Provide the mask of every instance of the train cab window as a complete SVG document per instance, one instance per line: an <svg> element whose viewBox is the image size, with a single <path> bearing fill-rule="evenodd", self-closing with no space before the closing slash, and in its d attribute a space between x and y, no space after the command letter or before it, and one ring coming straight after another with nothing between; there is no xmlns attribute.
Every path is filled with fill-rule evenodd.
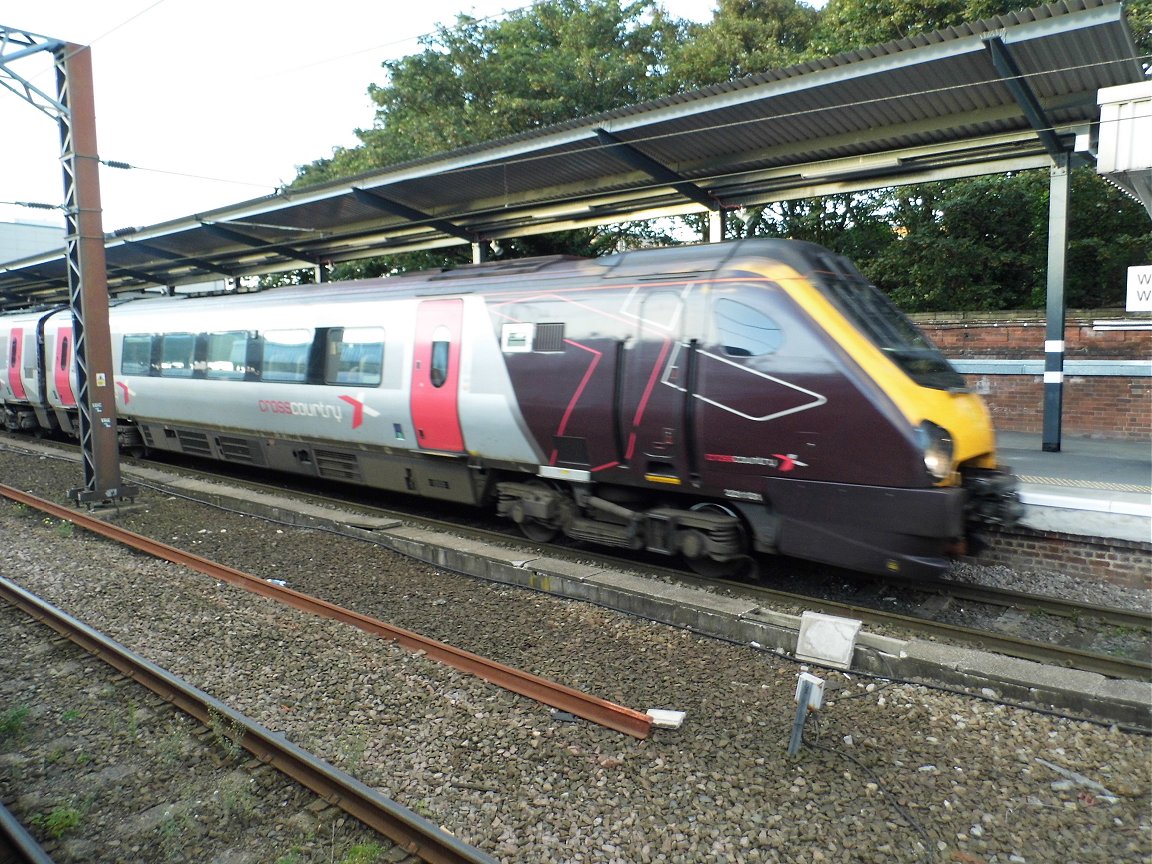
<svg viewBox="0 0 1152 864"><path fill-rule="evenodd" d="M434 331L431 344L430 381L434 387L439 388L443 386L448 377L450 358L450 332L447 327L441 326Z"/></svg>
<svg viewBox="0 0 1152 864"><path fill-rule="evenodd" d="M382 380L384 341L384 329L375 327L331 328L327 331L325 361L325 383L365 386L378 386Z"/></svg>
<svg viewBox="0 0 1152 864"><path fill-rule="evenodd" d="M313 334L311 330L298 329L292 330L268 331L263 334L263 356L260 380L271 382L292 383L303 383L307 381L309 357L313 340Z"/></svg>
<svg viewBox="0 0 1152 864"><path fill-rule="evenodd" d="M742 357L760 356L778 351L783 339L782 333L777 323L762 312L746 304L727 298L719 298L715 304L714 313L718 342L727 356Z"/></svg>
<svg viewBox="0 0 1152 864"><path fill-rule="evenodd" d="M151 361L153 337L149 334L131 334L123 336L120 373L126 375L139 375L146 376L151 374Z"/></svg>
<svg viewBox="0 0 1152 864"><path fill-rule="evenodd" d="M207 334L205 365L205 377L211 379L244 380L245 374L249 334L245 331L230 331Z"/></svg>
<svg viewBox="0 0 1152 864"><path fill-rule="evenodd" d="M174 333L161 336L162 341L160 367L160 375L164 377L192 377L194 368L195 335L190 333Z"/></svg>

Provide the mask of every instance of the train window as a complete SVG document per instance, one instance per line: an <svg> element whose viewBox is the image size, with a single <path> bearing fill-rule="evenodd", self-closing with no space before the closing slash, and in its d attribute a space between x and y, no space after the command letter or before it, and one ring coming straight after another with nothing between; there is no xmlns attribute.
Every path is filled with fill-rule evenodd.
<svg viewBox="0 0 1152 864"><path fill-rule="evenodd" d="M772 353L779 349L783 338L778 325L764 313L746 304L727 298L720 298L715 302L714 316L718 334L718 341L727 355L742 357L758 356Z"/></svg>
<svg viewBox="0 0 1152 864"><path fill-rule="evenodd" d="M151 372L151 358L153 337L149 334L128 334L123 337L120 374L148 376Z"/></svg>
<svg viewBox="0 0 1152 864"><path fill-rule="evenodd" d="M835 256L820 256L824 271L814 279L815 283L853 325L864 334L916 383L924 387L945 390L963 390L966 384L964 377L955 369L939 350L893 302L889 297L873 285L846 259Z"/></svg>
<svg viewBox="0 0 1152 864"><path fill-rule="evenodd" d="M174 333L161 336L162 341L160 371L160 375L166 377L192 377L194 368L195 335L190 333Z"/></svg>
<svg viewBox="0 0 1152 864"><path fill-rule="evenodd" d="M70 356L70 339L66 336L62 336L59 357L59 367L62 371L68 368Z"/></svg>
<svg viewBox="0 0 1152 864"><path fill-rule="evenodd" d="M263 354L261 380L266 381L288 383L303 383L307 381L309 357L313 340L313 331L300 329L296 330L268 331L263 334Z"/></svg>
<svg viewBox="0 0 1152 864"><path fill-rule="evenodd" d="M448 376L450 359L450 333L447 327L440 326L434 331L431 344L431 357L430 380L433 386L437 388L442 387L447 380Z"/></svg>
<svg viewBox="0 0 1152 864"><path fill-rule="evenodd" d="M384 340L383 328L371 327L354 328L330 328L327 332L325 383L367 386L378 386L382 379Z"/></svg>
<svg viewBox="0 0 1152 864"><path fill-rule="evenodd" d="M247 331L231 331L207 334L205 377L210 379L243 380L245 376L248 336Z"/></svg>

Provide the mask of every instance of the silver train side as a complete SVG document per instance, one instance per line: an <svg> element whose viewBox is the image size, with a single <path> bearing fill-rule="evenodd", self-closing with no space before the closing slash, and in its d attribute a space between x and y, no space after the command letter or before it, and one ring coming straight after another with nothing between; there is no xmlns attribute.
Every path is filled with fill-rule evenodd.
<svg viewBox="0 0 1152 864"><path fill-rule="evenodd" d="M376 489L495 508L540 542L555 535L684 558L699 572L731 573L775 553L878 573L934 575L981 525L1013 522L1018 509L1013 478L997 461L989 412L935 347L851 263L812 243L755 240L631 252L598 259L529 259L387 279L283 288L235 296L147 299L113 304L110 316L120 435L125 446L177 452L343 481ZM71 313L65 308L0 315L0 397L9 429L76 434Z"/></svg>

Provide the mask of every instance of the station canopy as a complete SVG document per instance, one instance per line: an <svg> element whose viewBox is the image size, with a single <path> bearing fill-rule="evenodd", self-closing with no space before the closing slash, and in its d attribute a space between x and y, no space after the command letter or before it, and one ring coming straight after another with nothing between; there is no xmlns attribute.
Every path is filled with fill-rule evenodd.
<svg viewBox="0 0 1152 864"><path fill-rule="evenodd" d="M415 250L487 242L584 226L693 213L723 213L783 200L1049 166L1069 152L1091 164L1099 122L1098 90L1146 80L1121 4L1110 0L1065 0L1003 16L825 58L436 155L323 185L291 190L147 227L115 230L105 236L109 294L277 272ZM7 308L69 301L64 251L0 264L0 304Z"/></svg>

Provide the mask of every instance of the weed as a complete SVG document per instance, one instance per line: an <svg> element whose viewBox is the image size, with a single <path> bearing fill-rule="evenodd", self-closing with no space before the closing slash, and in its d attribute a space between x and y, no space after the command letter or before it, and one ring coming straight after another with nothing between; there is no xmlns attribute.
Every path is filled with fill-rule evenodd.
<svg viewBox="0 0 1152 864"><path fill-rule="evenodd" d="M159 738L156 746L161 760L166 764L171 765L184 762L190 753L194 752L198 743L185 731L181 729L169 729L163 737Z"/></svg>
<svg viewBox="0 0 1152 864"><path fill-rule="evenodd" d="M85 716L84 712L77 709L68 709L62 713L61 718L64 722L71 722Z"/></svg>
<svg viewBox="0 0 1152 864"><path fill-rule="evenodd" d="M171 860L180 858L186 845L185 839L192 821L190 816L184 812L169 812L165 813L163 821L158 828L159 838L159 846L164 859Z"/></svg>
<svg viewBox="0 0 1152 864"><path fill-rule="evenodd" d="M78 827L81 824L83 813L70 805L60 805L47 814L38 813L29 818L29 823L34 827L40 829L54 839L59 839L66 833Z"/></svg>
<svg viewBox="0 0 1152 864"><path fill-rule="evenodd" d="M15 706L0 713L0 743L9 739L16 739L24 734L24 722L31 710L26 706Z"/></svg>
<svg viewBox="0 0 1152 864"><path fill-rule="evenodd" d="M66 520L62 520L55 526L55 534L59 537L63 539L69 538L73 536L75 531L75 525L71 522Z"/></svg>
<svg viewBox="0 0 1152 864"><path fill-rule="evenodd" d="M251 788L252 779L243 775L239 776L233 775L224 779L218 792L219 801L226 818L236 817L245 818L251 817L257 810L259 800Z"/></svg>
<svg viewBox="0 0 1152 864"><path fill-rule="evenodd" d="M68 749L64 747L56 747L50 752L46 758L46 760L49 764L53 764L62 760L68 754Z"/></svg>
<svg viewBox="0 0 1152 864"><path fill-rule="evenodd" d="M376 844L357 844L349 849L340 860L340 864L372 864L378 860L383 851L382 847Z"/></svg>
<svg viewBox="0 0 1152 864"><path fill-rule="evenodd" d="M215 742L231 760L236 760L242 756L244 751L242 742L245 734L245 729L240 722L228 719L218 712L210 710L209 715L209 723Z"/></svg>
<svg viewBox="0 0 1152 864"><path fill-rule="evenodd" d="M363 734L358 734L343 746L342 753L345 771L350 774L355 775L363 760L368 744L367 736Z"/></svg>

